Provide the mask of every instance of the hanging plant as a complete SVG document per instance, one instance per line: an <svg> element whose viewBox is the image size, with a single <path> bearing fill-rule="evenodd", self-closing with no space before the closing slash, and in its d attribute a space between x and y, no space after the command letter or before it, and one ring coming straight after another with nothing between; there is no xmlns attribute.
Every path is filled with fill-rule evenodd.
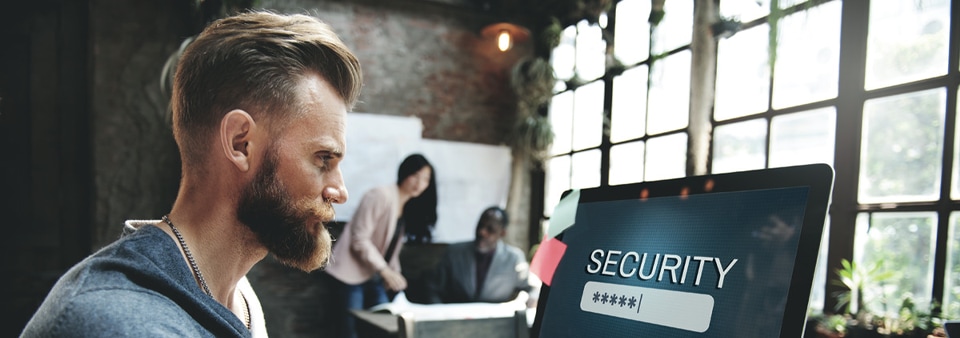
<svg viewBox="0 0 960 338"><path fill-rule="evenodd" d="M714 37L720 39L730 38L742 29L743 23L736 18L721 17L721 18L711 25L711 31Z"/></svg>
<svg viewBox="0 0 960 338"><path fill-rule="evenodd" d="M516 115L509 138L510 145L516 153L522 156L529 156L533 159L539 161L552 143L554 135L549 120L538 113L539 108L545 105L551 99L553 94L552 90L556 80L552 67L548 61L542 58L529 58L517 63L511 71L511 86L517 98Z"/></svg>
<svg viewBox="0 0 960 338"><path fill-rule="evenodd" d="M511 144L514 151L520 155L529 157L529 158L539 162L546 158L547 151L553 143L554 135L549 119L547 117L534 114L517 119L511 134Z"/></svg>
<svg viewBox="0 0 960 338"><path fill-rule="evenodd" d="M542 58L528 58L517 63L511 70L511 86L518 99L518 104L521 105L521 113L531 113L539 106L549 101L553 94L552 90L556 79L552 67L548 61Z"/></svg>
<svg viewBox="0 0 960 338"><path fill-rule="evenodd" d="M769 31L768 34L768 56L769 74L774 74L775 65L777 60L777 53L780 30L780 19L785 15L779 5L779 0L770 0L770 12L768 16Z"/></svg>
<svg viewBox="0 0 960 338"><path fill-rule="evenodd" d="M561 34L562 36L563 27L560 22L555 16L551 16L547 25L541 30L540 37L540 42L544 48L544 50L549 51L558 46L560 42Z"/></svg>
<svg viewBox="0 0 960 338"><path fill-rule="evenodd" d="M598 23L601 15L608 12L611 8L613 4L613 0L578 0L576 8L577 8L579 13L577 14L592 23Z"/></svg>
<svg viewBox="0 0 960 338"><path fill-rule="evenodd" d="M768 64L770 74L774 74L775 65L778 59L778 48L781 32L781 21L788 13L780 5L781 0L770 0L769 7L769 13L767 19L769 27L768 38ZM801 6L803 12L825 2L824 0L811 0L799 5L794 6Z"/></svg>
<svg viewBox="0 0 960 338"><path fill-rule="evenodd" d="M651 0L651 10L648 18L648 22L653 26L658 26L663 19L665 15L664 7L665 3L665 0Z"/></svg>

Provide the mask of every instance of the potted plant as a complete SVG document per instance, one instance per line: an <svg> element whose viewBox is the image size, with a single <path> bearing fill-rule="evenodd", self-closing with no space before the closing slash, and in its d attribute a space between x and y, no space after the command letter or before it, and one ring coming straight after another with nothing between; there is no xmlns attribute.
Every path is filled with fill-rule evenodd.
<svg viewBox="0 0 960 338"><path fill-rule="evenodd" d="M920 309L909 295L901 299L897 312L880 314L874 312L867 306L871 297L884 297L884 295L869 294L869 286L881 284L896 277L896 272L883 270L883 261L879 260L868 266L863 266L845 259L841 262L843 267L835 271L837 278L832 283L844 286L847 290L836 294L838 314L815 317L817 324L816 332L818 337L871 338L875 337L894 338L922 338L945 337L942 327L942 319L939 315L939 304L934 303L929 311Z"/></svg>

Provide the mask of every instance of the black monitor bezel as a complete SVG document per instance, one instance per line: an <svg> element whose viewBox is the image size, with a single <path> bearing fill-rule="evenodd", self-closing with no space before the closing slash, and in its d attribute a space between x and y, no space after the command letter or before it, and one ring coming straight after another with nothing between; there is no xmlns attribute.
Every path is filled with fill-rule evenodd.
<svg viewBox="0 0 960 338"><path fill-rule="evenodd" d="M806 324L807 309L827 214L829 208L834 179L833 169L828 164L810 164L804 165L727 173L685 177L676 179L646 182L586 189L580 191L579 203L586 203L639 198L644 190L647 198L714 193L797 187L809 187L808 199L798 244L798 251L796 257L779 337L802 337ZM551 287L544 284L541 288L534 322L531 328L531 337L538 337ZM562 241L563 233L555 237Z"/></svg>

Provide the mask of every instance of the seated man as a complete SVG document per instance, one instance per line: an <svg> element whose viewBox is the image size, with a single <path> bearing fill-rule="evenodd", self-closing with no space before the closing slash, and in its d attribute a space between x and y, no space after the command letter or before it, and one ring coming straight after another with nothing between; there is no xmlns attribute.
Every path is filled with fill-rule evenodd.
<svg viewBox="0 0 960 338"><path fill-rule="evenodd" d="M497 303L510 301L516 298L521 291L530 292L531 286L529 279L529 265L522 251L518 248L504 243L501 239L505 236L508 222L507 212L498 207L490 207L481 214L476 230L476 237L474 241L462 242L449 245L447 252L438 265L431 286L431 302L439 303L492 302Z"/></svg>

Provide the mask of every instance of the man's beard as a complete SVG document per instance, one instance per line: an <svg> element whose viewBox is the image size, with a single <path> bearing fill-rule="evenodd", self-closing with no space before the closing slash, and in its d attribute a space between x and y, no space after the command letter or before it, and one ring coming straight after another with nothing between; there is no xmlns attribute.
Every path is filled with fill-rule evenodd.
<svg viewBox="0 0 960 338"><path fill-rule="evenodd" d="M334 216L334 210L331 204L317 199L303 199L295 202L276 174L278 156L274 148L267 151L268 155L253 181L242 190L237 211L238 220L249 228L263 245L283 264L308 272L318 269L326 265L331 255L331 237L323 223L332 220Z"/></svg>

